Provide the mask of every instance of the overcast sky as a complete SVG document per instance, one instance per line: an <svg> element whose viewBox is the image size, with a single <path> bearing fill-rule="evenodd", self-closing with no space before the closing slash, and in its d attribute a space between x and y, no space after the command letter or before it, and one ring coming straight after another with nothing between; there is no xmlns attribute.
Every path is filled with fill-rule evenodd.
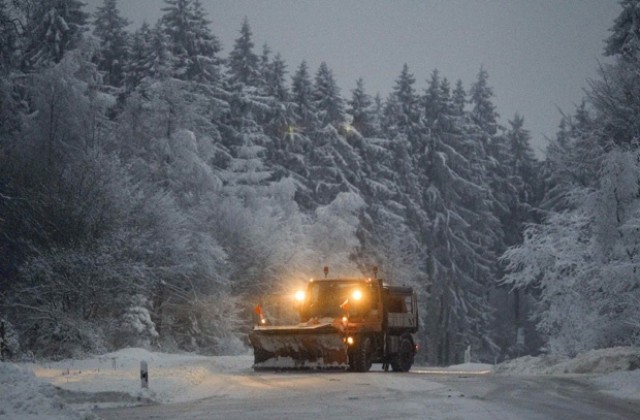
<svg viewBox="0 0 640 420"><path fill-rule="evenodd" d="M482 65L487 69L495 95L494 102L505 126L517 111L525 117L525 125L532 133L534 147L539 154L546 144L545 137L554 137L560 118L558 108L571 114L583 97L588 78L596 78L598 65L602 60L603 42L620 10L617 0L201 0L209 14L212 32L222 41L224 57L231 50L245 16L249 19L258 55L265 41L275 53L279 51L288 64L289 75L293 74L302 60L307 60L313 75L323 60L332 70L345 98L349 98L357 77L363 77L367 91L373 95L379 91L384 98L391 90L405 62L417 80L416 87L421 94L434 67L453 84L459 78L468 90ZM123 15L133 22L132 29L137 29L144 20L153 23L162 15L163 0L119 0L118 5ZM104 0L84 0L92 11Z"/></svg>

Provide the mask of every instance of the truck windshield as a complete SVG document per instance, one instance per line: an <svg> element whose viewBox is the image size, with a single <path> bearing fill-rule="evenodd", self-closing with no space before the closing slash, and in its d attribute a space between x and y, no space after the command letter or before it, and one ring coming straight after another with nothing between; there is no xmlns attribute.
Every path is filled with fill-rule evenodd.
<svg viewBox="0 0 640 420"><path fill-rule="evenodd" d="M373 291L374 284L361 281L319 281L309 285L306 312L307 317L336 317L341 316L347 313L354 314L359 314L375 306L376 302L375 295Z"/></svg>

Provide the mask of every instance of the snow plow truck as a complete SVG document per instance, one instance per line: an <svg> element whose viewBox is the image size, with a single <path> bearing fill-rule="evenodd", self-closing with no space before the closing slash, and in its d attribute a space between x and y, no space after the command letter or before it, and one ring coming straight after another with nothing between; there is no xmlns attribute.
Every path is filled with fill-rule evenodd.
<svg viewBox="0 0 640 420"><path fill-rule="evenodd" d="M410 370L418 347L413 335L418 329L417 297L412 287L392 286L377 278L375 269L373 278L327 278L328 268L325 267L325 279L311 279L304 290L296 292L295 299L300 322L296 325L270 326L260 306L255 307L259 322L248 336L254 351L254 369L342 369L360 372L367 372L374 363L381 363L385 372L390 366L393 371L406 372Z"/></svg>

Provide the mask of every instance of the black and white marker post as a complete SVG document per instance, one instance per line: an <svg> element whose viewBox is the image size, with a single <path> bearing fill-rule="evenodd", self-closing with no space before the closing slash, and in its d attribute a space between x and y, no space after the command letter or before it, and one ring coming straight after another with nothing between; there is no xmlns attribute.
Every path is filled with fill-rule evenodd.
<svg viewBox="0 0 640 420"><path fill-rule="evenodd" d="M146 361L142 360L140 364L140 369L141 387L144 388L148 388L149 386L149 381L148 366Z"/></svg>

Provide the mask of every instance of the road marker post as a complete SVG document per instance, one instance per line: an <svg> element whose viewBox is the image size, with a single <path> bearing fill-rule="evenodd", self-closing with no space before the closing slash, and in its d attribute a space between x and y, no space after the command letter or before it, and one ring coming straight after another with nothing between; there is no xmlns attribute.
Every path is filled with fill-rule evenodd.
<svg viewBox="0 0 640 420"><path fill-rule="evenodd" d="M141 387L144 388L148 388L149 386L149 381L148 366L146 361L142 360L140 363L140 369Z"/></svg>

